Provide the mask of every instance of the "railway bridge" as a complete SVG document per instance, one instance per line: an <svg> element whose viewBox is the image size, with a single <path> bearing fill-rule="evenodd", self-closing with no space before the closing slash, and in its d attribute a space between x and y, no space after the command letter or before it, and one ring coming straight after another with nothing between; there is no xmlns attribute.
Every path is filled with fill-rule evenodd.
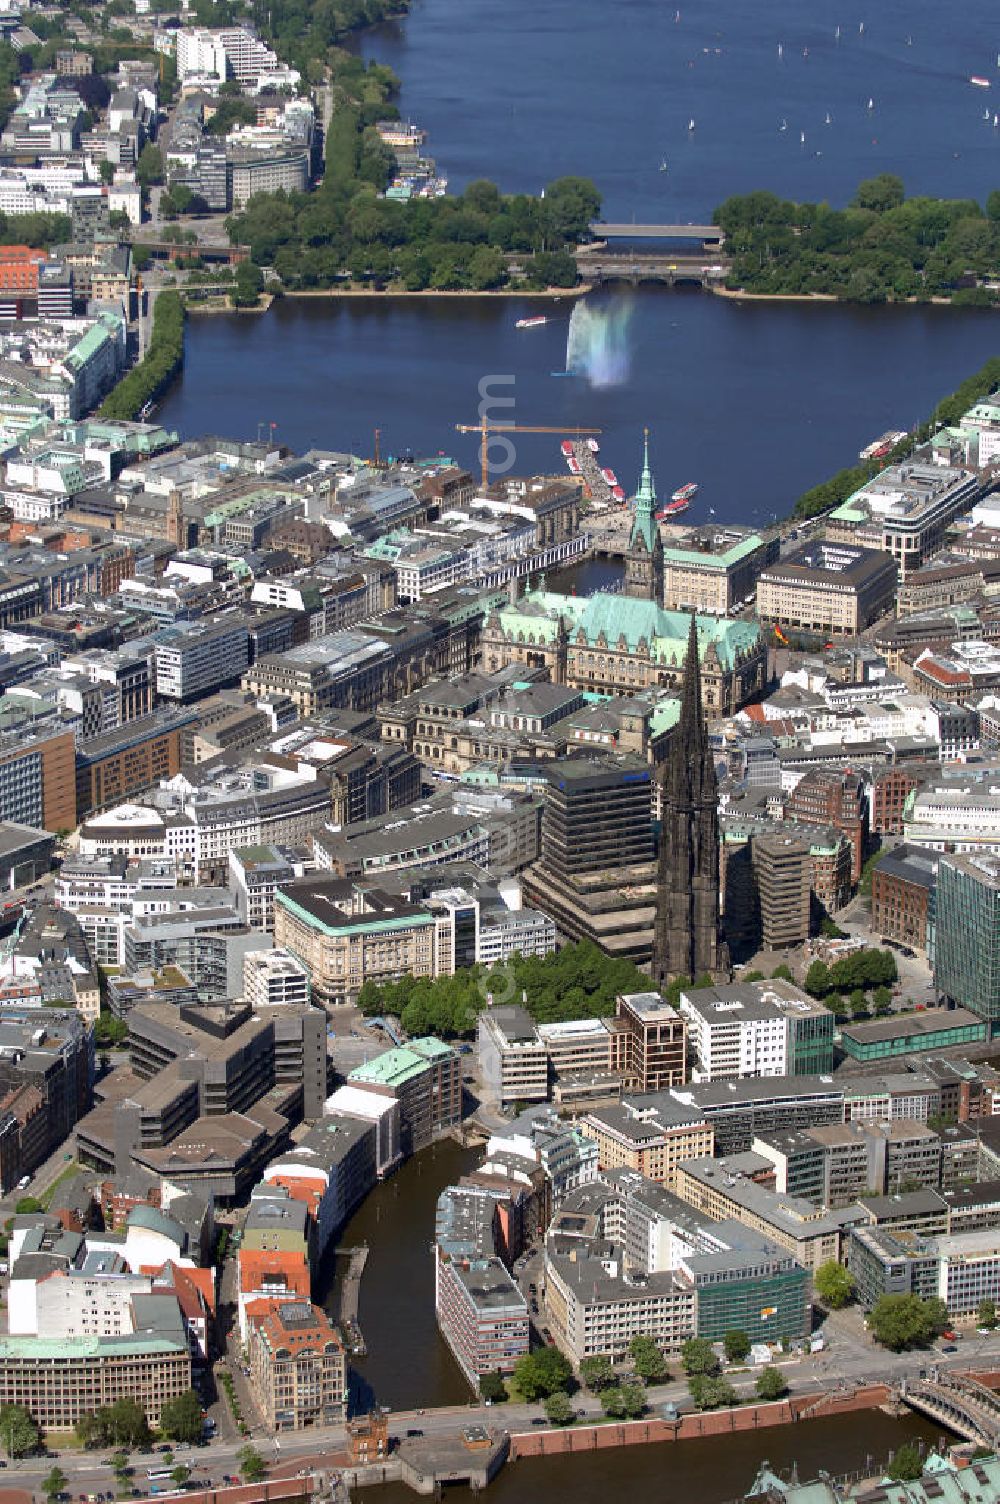
<svg viewBox="0 0 1000 1504"><path fill-rule="evenodd" d="M608 223L596 221L589 224L590 232L599 240L632 239L696 240L706 245L720 246L725 236L719 226L708 224L682 224Z"/></svg>
<svg viewBox="0 0 1000 1504"><path fill-rule="evenodd" d="M900 1386L900 1397L904 1403L971 1441L995 1451L1000 1447L1000 1397L969 1376L943 1372L933 1367L927 1377L903 1380Z"/></svg>
<svg viewBox="0 0 1000 1504"><path fill-rule="evenodd" d="M732 263L723 254L706 252L697 255L679 252L628 252L582 247L576 253L577 268L583 279L596 284L625 281L637 285L643 282L656 282L668 285L695 285L705 287L723 284Z"/></svg>

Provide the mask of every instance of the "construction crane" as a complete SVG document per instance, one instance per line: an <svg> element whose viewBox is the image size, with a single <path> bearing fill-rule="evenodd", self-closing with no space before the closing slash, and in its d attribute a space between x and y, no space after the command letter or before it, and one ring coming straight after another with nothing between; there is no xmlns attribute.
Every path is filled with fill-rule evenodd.
<svg viewBox="0 0 1000 1504"><path fill-rule="evenodd" d="M515 433L556 434L572 438L579 438L584 435L595 435L601 432L600 428L539 425L525 425L512 423L490 422L485 417L475 424L455 424L456 431L464 433L479 433L481 437L481 446L480 450L482 485L483 491L488 487L489 477L488 440L491 433Z"/></svg>

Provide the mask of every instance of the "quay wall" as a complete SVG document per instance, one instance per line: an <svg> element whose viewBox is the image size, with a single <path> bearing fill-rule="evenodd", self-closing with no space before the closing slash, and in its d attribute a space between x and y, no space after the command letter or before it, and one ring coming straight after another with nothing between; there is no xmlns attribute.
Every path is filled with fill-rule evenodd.
<svg viewBox="0 0 1000 1504"><path fill-rule="evenodd" d="M794 1423L799 1420L834 1416L878 1407L888 1402L891 1392L885 1384L874 1384L844 1393L792 1396L779 1401L687 1415L673 1421L656 1418L549 1429L518 1433L511 1436L510 1458L547 1456L669 1441L678 1441L750 1431Z"/></svg>

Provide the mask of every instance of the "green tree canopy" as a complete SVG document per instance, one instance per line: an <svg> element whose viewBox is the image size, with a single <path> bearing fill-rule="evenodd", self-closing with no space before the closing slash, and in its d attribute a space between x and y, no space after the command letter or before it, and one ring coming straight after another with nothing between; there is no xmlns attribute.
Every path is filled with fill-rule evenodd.
<svg viewBox="0 0 1000 1504"><path fill-rule="evenodd" d="M581 1382L595 1394L613 1383L614 1373L611 1361L607 1356L598 1355L584 1358L580 1363L579 1374Z"/></svg>
<svg viewBox="0 0 1000 1504"><path fill-rule="evenodd" d="M160 1421L160 1428L164 1435L174 1440L193 1445L201 1440L204 1429L204 1424L200 1402L193 1389L189 1389L176 1398L165 1402L161 1408Z"/></svg>
<svg viewBox="0 0 1000 1504"><path fill-rule="evenodd" d="M638 1334L631 1339L629 1352L636 1374L648 1383L661 1383L668 1375L667 1365L659 1347L651 1337Z"/></svg>
<svg viewBox="0 0 1000 1504"><path fill-rule="evenodd" d="M911 1441L902 1444L892 1456L887 1469L888 1477L898 1481L915 1481L921 1477L923 1472L923 1461L921 1453L916 1443Z"/></svg>
<svg viewBox="0 0 1000 1504"><path fill-rule="evenodd" d="M25 1406L17 1404L0 1404L0 1442L11 1459L25 1456L34 1453L38 1448L40 1437L39 1429L30 1412Z"/></svg>
<svg viewBox="0 0 1000 1504"><path fill-rule="evenodd" d="M993 1329L997 1324L997 1308L995 1302L991 1299L983 1299L979 1304L977 1311L977 1324L981 1327Z"/></svg>
<svg viewBox="0 0 1000 1504"><path fill-rule="evenodd" d="M520 1358L516 1363L513 1378L519 1392L527 1402L541 1399L567 1388L572 1376L572 1367L559 1349L553 1346L547 1346Z"/></svg>
<svg viewBox="0 0 1000 1504"><path fill-rule="evenodd" d="M484 1400L488 1400L492 1403L504 1403L508 1398L508 1392L500 1370L481 1375L479 1383L480 1395Z"/></svg>
<svg viewBox="0 0 1000 1504"><path fill-rule="evenodd" d="M681 1348L681 1361L685 1372L688 1376L713 1374L718 1371L719 1363L711 1343L705 1338L694 1337L686 1341Z"/></svg>
<svg viewBox="0 0 1000 1504"><path fill-rule="evenodd" d="M162 183L164 179L164 164L161 149L152 143L147 143L143 148L136 164L136 178L142 188L148 188L153 185Z"/></svg>
<svg viewBox="0 0 1000 1504"><path fill-rule="evenodd" d="M852 201L853 207L870 210L879 213L898 208L904 203L904 184L898 176L885 172L860 183Z"/></svg>
<svg viewBox="0 0 1000 1504"><path fill-rule="evenodd" d="M816 1270L814 1278L814 1286L821 1300L831 1309L841 1309L853 1298L855 1283L853 1276L843 1264L831 1259L820 1265Z"/></svg>
<svg viewBox="0 0 1000 1504"><path fill-rule="evenodd" d="M432 980L409 975L384 985L365 983L359 992L358 1005L366 1016L398 1015L410 1036L429 1034L444 1038L469 1037L475 1033L478 1015L491 997L497 1005L511 997L526 995L526 1008L539 1023L609 1016L614 1013L616 995L648 987L648 980L631 962L610 958L589 941L569 945L544 957L513 956L504 966L490 970L480 965Z"/></svg>
<svg viewBox="0 0 1000 1504"><path fill-rule="evenodd" d="M724 1350L727 1361L735 1363L743 1362L750 1353L751 1345L750 1339L746 1332L738 1329L731 1329L724 1334L723 1343Z"/></svg>
<svg viewBox="0 0 1000 1504"><path fill-rule="evenodd" d="M876 1341L883 1346L897 1352L905 1349L928 1346L947 1324L947 1312L941 1301L934 1298L925 1300L911 1293L880 1296L868 1317L868 1327Z"/></svg>
<svg viewBox="0 0 1000 1504"><path fill-rule="evenodd" d="M892 174L881 174L860 184L852 203L840 211L827 204L784 202L772 194L754 193L728 199L716 210L716 222L723 228L732 262L728 285L763 294L822 294L865 304L914 298L964 297L958 282L969 273L985 282L996 274L999 228L988 200L986 213L975 201L905 197L902 182ZM983 302L993 302L991 291L983 287Z"/></svg>
<svg viewBox="0 0 1000 1504"><path fill-rule="evenodd" d="M781 1398L788 1390L788 1384L780 1370L772 1366L764 1368L755 1381L755 1386L758 1397L765 1401L771 1401Z"/></svg>
<svg viewBox="0 0 1000 1504"><path fill-rule="evenodd" d="M732 1385L724 1378L704 1372L692 1373L689 1382L689 1391L694 1402L699 1409L707 1410L736 1404L736 1393Z"/></svg>
<svg viewBox="0 0 1000 1504"><path fill-rule="evenodd" d="M266 1466L259 1452L251 1445L245 1445L239 1452L239 1462L242 1478L247 1482L258 1482L263 1478L266 1471Z"/></svg>
<svg viewBox="0 0 1000 1504"><path fill-rule="evenodd" d="M569 1395L564 1391L556 1391L545 1398L544 1406L547 1418L553 1425L566 1425L574 1419L574 1411Z"/></svg>
<svg viewBox="0 0 1000 1504"><path fill-rule="evenodd" d="M50 1469L42 1483L42 1489L50 1501L55 1500L65 1490L68 1480L67 1476L57 1464Z"/></svg>
<svg viewBox="0 0 1000 1504"><path fill-rule="evenodd" d="M642 1384L625 1383L620 1388L621 1401L625 1417L629 1419L638 1419L644 1414L647 1406L646 1390Z"/></svg>

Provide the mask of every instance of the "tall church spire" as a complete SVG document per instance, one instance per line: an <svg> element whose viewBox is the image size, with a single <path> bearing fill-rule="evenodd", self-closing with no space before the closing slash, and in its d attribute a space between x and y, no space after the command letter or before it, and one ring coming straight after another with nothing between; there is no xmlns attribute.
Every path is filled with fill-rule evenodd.
<svg viewBox="0 0 1000 1504"><path fill-rule="evenodd" d="M714 975L727 970L728 960L719 925L719 840L716 775L702 705L697 619L692 612L682 688L680 717L670 748L662 792L662 813L652 965L653 983L662 989L674 976L685 975L693 980L705 973Z"/></svg>
<svg viewBox="0 0 1000 1504"><path fill-rule="evenodd" d="M655 514L657 501L649 460L649 431L647 427L644 431L643 460L638 489L632 499L633 515L629 546L627 551L624 590L627 595L644 599L651 599L658 605L662 605L663 589L663 550Z"/></svg>

